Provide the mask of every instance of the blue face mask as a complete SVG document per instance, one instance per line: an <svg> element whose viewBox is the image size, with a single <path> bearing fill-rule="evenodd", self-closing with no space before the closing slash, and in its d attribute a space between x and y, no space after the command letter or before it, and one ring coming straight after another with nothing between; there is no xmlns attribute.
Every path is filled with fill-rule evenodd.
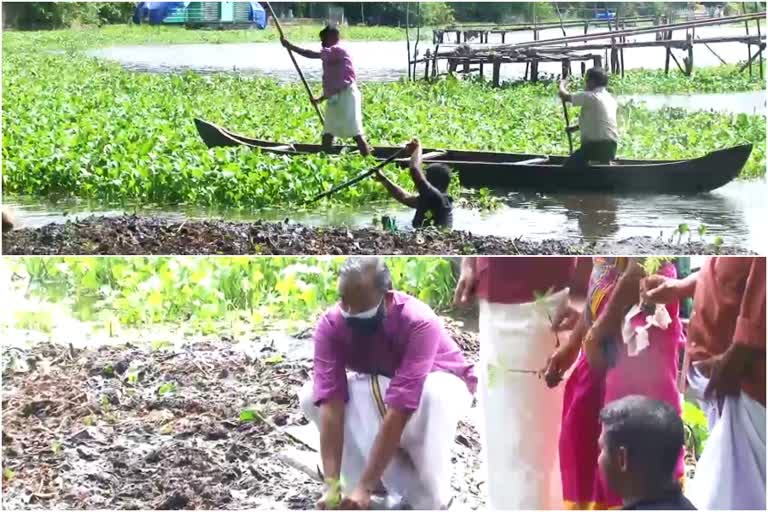
<svg viewBox="0 0 768 512"><path fill-rule="evenodd" d="M384 302L382 298L380 303L375 307L363 312L352 315L341 309L341 315L345 318L346 322L350 329L361 335L372 335L378 330L384 319Z"/></svg>

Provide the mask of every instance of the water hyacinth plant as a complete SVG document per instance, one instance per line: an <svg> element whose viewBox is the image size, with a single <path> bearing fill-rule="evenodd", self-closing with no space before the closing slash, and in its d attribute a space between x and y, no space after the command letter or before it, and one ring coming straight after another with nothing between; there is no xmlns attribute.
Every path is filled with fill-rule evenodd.
<svg viewBox="0 0 768 512"><path fill-rule="evenodd" d="M303 205L312 197L371 166L365 158L316 155L288 158L237 148L206 149L198 137L191 119L201 117L257 137L280 141L318 141L321 129L300 85L232 73L205 75L190 72L165 74L133 72L82 54L83 49L117 42L117 34L132 34L129 39L151 42L173 42L176 32L144 30L129 32L109 28L100 30L3 33L3 193L48 197L73 196L105 203L218 206L240 208ZM562 131L560 106L554 99L554 83L524 84L497 90L476 81L446 79L433 83L362 83L365 128L371 143L398 145L417 135L425 146L564 155L568 150ZM622 136L618 152L622 157L671 159L696 157L717 148L751 141L755 148L742 176L762 176L765 172L765 116L672 110L653 111L631 104L620 111ZM720 87L718 91L752 89L763 85L716 70L702 70L692 77L660 78L656 72L632 71L612 84L620 93L634 93L662 87L667 93ZM370 179L328 198L323 204L359 205L388 198L384 189ZM474 197L476 205L494 207L493 197L481 190ZM410 184L406 170L392 170L394 179L407 188Z"/></svg>

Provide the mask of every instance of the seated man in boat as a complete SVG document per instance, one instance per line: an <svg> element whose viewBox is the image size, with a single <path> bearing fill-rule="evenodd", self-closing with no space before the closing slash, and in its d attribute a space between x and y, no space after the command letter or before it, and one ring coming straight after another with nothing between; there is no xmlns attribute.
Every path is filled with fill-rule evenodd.
<svg viewBox="0 0 768 512"><path fill-rule="evenodd" d="M393 198L404 205L416 209L412 223L413 228L419 228L432 225L443 228L452 228L452 199L447 193L451 178L451 169L443 164L432 164L426 168L426 177L422 170L422 150L419 140L415 138L407 146L410 155L409 172L418 194L410 194L387 178L380 170L375 174L376 179L382 183Z"/></svg>
<svg viewBox="0 0 768 512"><path fill-rule="evenodd" d="M339 45L340 35L338 28L328 25L320 33L322 49L318 52L297 47L282 37L281 42L283 46L305 57L322 60L323 78L323 95L312 100L316 103L324 101L328 102L325 114L325 123L322 143L325 150L330 152L335 137L353 137L361 154L368 155L372 152L365 139L362 124L362 102L360 93L356 83L356 74L349 53Z"/></svg>
<svg viewBox="0 0 768 512"><path fill-rule="evenodd" d="M397 508L438 509L447 507L451 500L451 453L458 422L468 413L477 384L473 368L431 308L416 298L393 289L389 270L381 257L351 257L344 262L339 273L338 287L341 300L322 315L314 333L314 379L300 390L300 404L304 414L319 428L323 478L327 484L317 508L368 509L373 495L385 491L391 504L398 504Z"/></svg>
<svg viewBox="0 0 768 512"><path fill-rule="evenodd" d="M608 81L608 74L602 68L592 68L587 71L585 78L585 91L573 94L569 93L567 89L567 80L560 81L559 95L561 99L580 107L579 125L581 145L565 163L566 167L584 167L590 162L610 163L616 156L618 138L617 115L617 103L614 97L607 91Z"/></svg>

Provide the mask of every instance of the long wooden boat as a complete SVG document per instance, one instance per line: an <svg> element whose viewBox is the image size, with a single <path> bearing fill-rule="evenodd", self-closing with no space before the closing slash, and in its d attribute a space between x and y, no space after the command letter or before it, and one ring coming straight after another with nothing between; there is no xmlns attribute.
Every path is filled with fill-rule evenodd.
<svg viewBox="0 0 768 512"><path fill-rule="evenodd" d="M423 148L427 162L446 164L457 172L462 186L473 188L483 187L551 193L566 192L636 193L651 194L692 194L713 191L737 177L752 152L752 144L745 144L711 152L697 158L682 160L616 160L609 165L591 164L582 168L563 168L562 164L568 157L515 153L509 153ZM196 128L207 147L244 146L282 155L318 154L323 151L320 144L293 143L289 144L261 140L243 136L201 119L195 119ZM373 155L381 161L398 151L400 147L376 146ZM357 151L355 146L335 146L330 153L337 154Z"/></svg>

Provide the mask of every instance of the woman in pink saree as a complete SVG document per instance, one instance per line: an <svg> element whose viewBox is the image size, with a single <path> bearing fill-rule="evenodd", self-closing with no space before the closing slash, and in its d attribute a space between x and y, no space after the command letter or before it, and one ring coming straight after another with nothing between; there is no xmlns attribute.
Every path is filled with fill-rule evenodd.
<svg viewBox="0 0 768 512"><path fill-rule="evenodd" d="M678 350L683 342L683 331L679 316L679 303L666 306L671 321L665 329L653 326L648 329L648 345L631 356L621 334L624 317L630 306L637 303L639 295L639 282L643 271L638 263L627 258L597 258L593 259L593 268L584 316L563 352L570 352L571 356L560 356L560 373L567 369L567 360L578 356L575 366L566 383L559 449L564 503L565 509L586 510L621 508L623 502L607 486L598 468L598 441L601 431L599 412L605 404L628 395L642 395L669 403L680 413L681 401L677 388ZM677 275L673 264L665 264L658 273L672 278ZM646 313L640 312L632 318L631 326L645 325ZM678 461L678 477L682 479L684 471L682 452Z"/></svg>

